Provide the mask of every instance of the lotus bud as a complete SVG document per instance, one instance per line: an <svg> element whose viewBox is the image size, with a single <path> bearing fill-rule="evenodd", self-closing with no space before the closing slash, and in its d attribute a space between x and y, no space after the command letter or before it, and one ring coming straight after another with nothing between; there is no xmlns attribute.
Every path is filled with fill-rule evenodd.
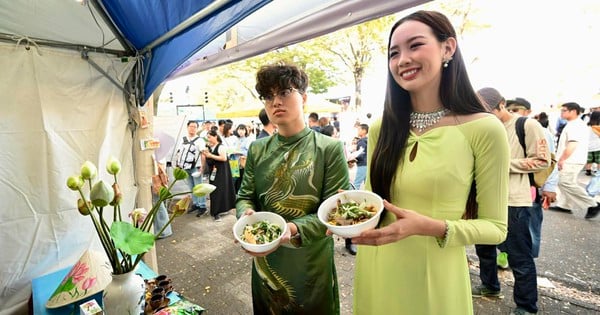
<svg viewBox="0 0 600 315"><path fill-rule="evenodd" d="M201 183L203 184L198 184L194 186L192 191L193 195L197 196L198 197L202 197L213 192L216 188L214 185L206 183Z"/></svg>
<svg viewBox="0 0 600 315"><path fill-rule="evenodd" d="M116 175L120 172L121 168L121 164L115 157L111 156L108 160L107 162L106 169L108 173L112 175Z"/></svg>
<svg viewBox="0 0 600 315"><path fill-rule="evenodd" d="M184 170L178 167L175 167L173 171L174 178L177 180L182 180L187 179L188 175L188 173Z"/></svg>
<svg viewBox="0 0 600 315"><path fill-rule="evenodd" d="M166 200L170 198L168 197L171 197L171 193L167 187L162 186L159 191L159 196L162 200Z"/></svg>
<svg viewBox="0 0 600 315"><path fill-rule="evenodd" d="M89 161L85 161L81 168L81 175L82 179L87 180L89 180L95 178L97 174L97 169L95 165L91 162Z"/></svg>
<svg viewBox="0 0 600 315"><path fill-rule="evenodd" d="M81 214L85 216L89 215L90 214L90 210L92 207L92 205L90 201L84 202L80 197L77 202L78 209L80 213Z"/></svg>
<svg viewBox="0 0 600 315"><path fill-rule="evenodd" d="M179 200L172 209L171 209L174 215L175 216L179 216L186 213L192 201L191 196L187 196Z"/></svg>
<svg viewBox="0 0 600 315"><path fill-rule="evenodd" d="M76 175L68 177L67 182L67 187L74 191L77 191L83 187L84 183L82 178L80 176Z"/></svg>
<svg viewBox="0 0 600 315"><path fill-rule="evenodd" d="M113 206L119 205L121 200L122 200L122 195L123 195L118 184L116 183L115 183L112 185L114 196L113 200L110 203L110 205Z"/></svg>
<svg viewBox="0 0 600 315"><path fill-rule="evenodd" d="M93 186L90 192L90 198L93 205L99 207L104 207L108 205L112 201L114 197L114 193L112 189L107 186L101 179Z"/></svg>

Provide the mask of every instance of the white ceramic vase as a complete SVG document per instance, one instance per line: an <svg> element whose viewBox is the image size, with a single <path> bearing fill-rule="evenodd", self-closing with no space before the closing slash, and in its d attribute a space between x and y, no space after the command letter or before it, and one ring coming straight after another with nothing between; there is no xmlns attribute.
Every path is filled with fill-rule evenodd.
<svg viewBox="0 0 600 315"><path fill-rule="evenodd" d="M104 290L103 297L104 315L137 315L144 314L145 304L145 283L142 277L133 271L124 274L112 275L112 280Z"/></svg>

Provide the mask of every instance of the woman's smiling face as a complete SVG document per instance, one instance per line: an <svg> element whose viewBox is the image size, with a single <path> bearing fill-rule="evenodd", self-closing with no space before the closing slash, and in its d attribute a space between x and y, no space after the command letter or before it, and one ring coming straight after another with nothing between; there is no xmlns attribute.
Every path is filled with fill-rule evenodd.
<svg viewBox="0 0 600 315"><path fill-rule="evenodd" d="M410 92L415 92L429 88L438 88L441 79L442 67L443 60L446 58L446 45L439 42L432 32L431 28L425 24L417 21L409 20L399 25L394 31L391 37L388 57L389 63L388 65L394 79L401 87Z"/></svg>

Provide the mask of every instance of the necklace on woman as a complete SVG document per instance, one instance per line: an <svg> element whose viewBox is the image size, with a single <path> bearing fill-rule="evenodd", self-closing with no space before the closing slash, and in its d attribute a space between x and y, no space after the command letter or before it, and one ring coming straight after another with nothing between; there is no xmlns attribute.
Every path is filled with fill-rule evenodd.
<svg viewBox="0 0 600 315"><path fill-rule="evenodd" d="M416 129L420 132L436 124L443 117L451 111L445 108L442 108L438 110L433 112L427 112L423 113L417 112L411 112L410 117L410 123L411 127Z"/></svg>

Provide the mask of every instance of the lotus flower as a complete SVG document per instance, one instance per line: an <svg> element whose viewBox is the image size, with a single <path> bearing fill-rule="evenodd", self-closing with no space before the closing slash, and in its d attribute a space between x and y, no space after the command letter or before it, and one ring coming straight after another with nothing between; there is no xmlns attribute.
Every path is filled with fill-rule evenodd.
<svg viewBox="0 0 600 315"><path fill-rule="evenodd" d="M198 197L202 197L213 192L216 188L214 185L206 183L201 183L203 184L198 184L194 186L192 191L193 195L197 196Z"/></svg>
<svg viewBox="0 0 600 315"><path fill-rule="evenodd" d="M137 208L133 210L129 215L132 219L136 227L141 225L144 221L145 220L147 215L148 215L148 211L145 210L147 209L141 208Z"/></svg>
<svg viewBox="0 0 600 315"><path fill-rule="evenodd" d="M172 193L170 189L179 180L185 180L188 176L187 172L179 168L175 168L173 172L175 179L168 187L161 187L158 193L158 200L148 212L142 208L138 208L131 211L130 216L132 223L123 221L121 217L120 202L123 196L117 181L117 175L121 170L121 163L115 158L111 156L106 165L106 171L115 179L111 188L103 180L93 181L98 175L98 170L92 162L87 161L81 166L80 175L74 175L69 177L66 182L67 188L78 192L77 208L81 214L90 217L99 238L113 269L113 274L122 274L134 270L144 254L154 246L154 242L175 217L180 216L186 212L191 203L191 194L198 196L203 196L212 192L216 187L210 184L198 184L191 191ZM160 204L181 195L186 195L175 204L168 223L164 226L162 230L154 234L149 232ZM75 283L82 282L81 288L85 290L93 285L95 279L82 279L75 273L69 283L64 284L64 288L70 288L75 287ZM112 225L108 226L104 207L113 206ZM86 197L83 189L87 182L90 186L89 193Z"/></svg>

